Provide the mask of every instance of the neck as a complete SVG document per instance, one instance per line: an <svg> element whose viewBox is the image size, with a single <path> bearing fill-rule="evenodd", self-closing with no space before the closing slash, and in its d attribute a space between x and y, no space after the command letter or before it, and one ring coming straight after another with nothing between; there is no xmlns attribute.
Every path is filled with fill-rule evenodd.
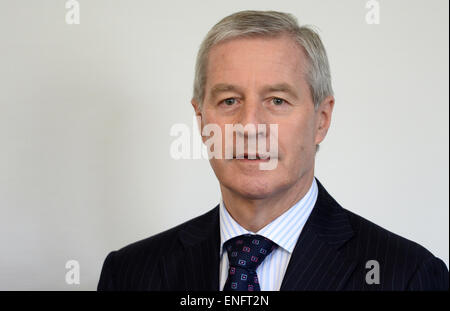
<svg viewBox="0 0 450 311"><path fill-rule="evenodd" d="M261 199L253 199L245 197L227 187L220 185L223 201L228 212L238 224L247 230L255 233L267 225L285 212L306 195L313 181L314 175L314 170L304 175L293 185L288 188Z"/></svg>

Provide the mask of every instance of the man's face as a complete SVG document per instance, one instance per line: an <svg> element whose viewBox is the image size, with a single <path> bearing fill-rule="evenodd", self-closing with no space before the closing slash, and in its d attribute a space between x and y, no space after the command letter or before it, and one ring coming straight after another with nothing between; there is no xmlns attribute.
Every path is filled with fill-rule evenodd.
<svg viewBox="0 0 450 311"><path fill-rule="evenodd" d="M202 119L202 125L213 123L218 125L222 131L222 147L223 153L221 159L211 158L210 163L222 187L249 199L262 199L284 191L296 184L300 179L313 174L315 150L316 146L324 137L317 132L320 111L315 112L311 94L305 78L306 56L300 47L288 35L275 38L243 38L235 39L218 44L211 49L208 60L204 102L201 110L193 100L196 112ZM269 142L270 124L278 124L278 163L274 170L260 170L260 161L225 158L225 124L255 124L265 124L267 129L267 150L269 150ZM247 140L256 137L249 134L243 136L245 149L247 153Z"/></svg>

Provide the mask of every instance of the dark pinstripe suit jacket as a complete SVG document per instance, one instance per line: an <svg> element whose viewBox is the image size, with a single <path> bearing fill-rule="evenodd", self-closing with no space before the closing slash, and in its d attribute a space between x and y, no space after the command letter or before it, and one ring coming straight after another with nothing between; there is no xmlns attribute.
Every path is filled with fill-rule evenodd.
<svg viewBox="0 0 450 311"><path fill-rule="evenodd" d="M416 243L396 235L341 207L328 193L318 180L319 193L315 206L302 231L290 260L280 290L449 290L449 272L444 262ZM218 205L213 209L205 214L152 237L142 240L110 253L105 260L97 290L219 290L219 253L220 241ZM372 269L365 266L368 260L377 260L379 264L379 284L366 284L366 274Z"/></svg>

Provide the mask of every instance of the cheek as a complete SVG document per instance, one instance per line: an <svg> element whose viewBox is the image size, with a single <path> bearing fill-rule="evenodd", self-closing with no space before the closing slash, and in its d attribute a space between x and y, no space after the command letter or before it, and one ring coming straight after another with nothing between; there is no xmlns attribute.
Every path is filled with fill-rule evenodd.
<svg viewBox="0 0 450 311"><path fill-rule="evenodd" d="M202 132L203 134L203 132L205 125L209 124L213 124L218 125L221 129L223 135L224 131L224 126L219 122L222 120L217 119L213 114L206 112L204 112L201 117L201 121L202 127L201 125ZM202 139L204 143L209 139L213 137L211 136L204 136L202 135ZM212 133L209 134L212 135Z"/></svg>
<svg viewBox="0 0 450 311"><path fill-rule="evenodd" d="M298 119L290 122L286 122L279 125L278 137L279 149L279 153L285 157L288 162L292 163L296 163L305 159L306 153L308 153L310 149L314 147L313 130L312 123L305 119Z"/></svg>
<svg viewBox="0 0 450 311"><path fill-rule="evenodd" d="M291 152L293 150L298 150L304 143L307 138L308 132L308 126L302 122L302 119L297 121L292 121L283 123L279 123L278 130L278 138L280 149L284 149L286 153L287 152Z"/></svg>

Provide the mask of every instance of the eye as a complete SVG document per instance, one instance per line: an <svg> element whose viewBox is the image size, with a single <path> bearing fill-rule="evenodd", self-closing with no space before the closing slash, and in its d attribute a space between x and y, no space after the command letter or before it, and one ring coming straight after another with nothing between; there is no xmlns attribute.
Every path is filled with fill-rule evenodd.
<svg viewBox="0 0 450 311"><path fill-rule="evenodd" d="M231 106L236 103L236 99L234 98L228 98L224 100L220 103L223 103L228 106Z"/></svg>
<svg viewBox="0 0 450 311"><path fill-rule="evenodd" d="M285 100L280 98L275 97L275 98L272 99L272 103L276 106L281 106L284 102L285 104Z"/></svg>

